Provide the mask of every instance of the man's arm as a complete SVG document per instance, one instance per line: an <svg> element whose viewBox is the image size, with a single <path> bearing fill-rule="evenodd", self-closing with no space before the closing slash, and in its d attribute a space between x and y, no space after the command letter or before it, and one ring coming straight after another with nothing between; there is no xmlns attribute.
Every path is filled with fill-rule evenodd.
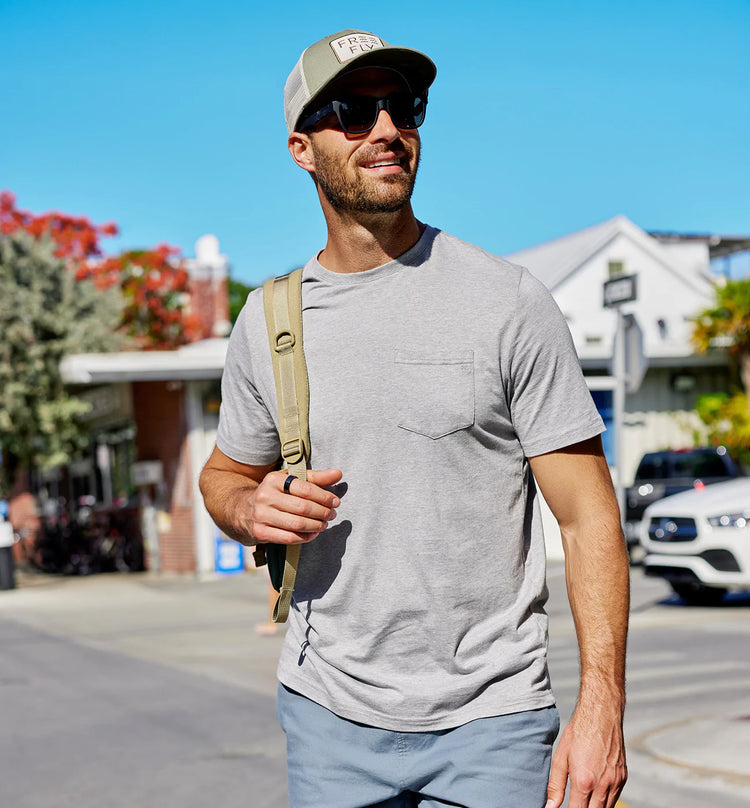
<svg viewBox="0 0 750 808"><path fill-rule="evenodd" d="M559 524L564 548L567 588L580 650L581 683L577 706L562 735L552 763L546 808L559 808L563 801L567 779L571 785L569 808L613 808L627 778L622 723L625 700L625 652L629 607L629 567L616 499L600 439L596 437L561 450L531 458L529 462L540 490Z"/></svg>
<svg viewBox="0 0 750 808"><path fill-rule="evenodd" d="M276 471L276 464L261 466L243 464L233 460L215 447L200 476L200 489L207 509L218 527L233 539L250 546L260 543L294 544L312 541L336 515L334 508L339 506L340 500L322 487L333 485L341 479L341 472L335 469L307 471L307 481L295 479L286 494L283 489L287 471Z"/></svg>

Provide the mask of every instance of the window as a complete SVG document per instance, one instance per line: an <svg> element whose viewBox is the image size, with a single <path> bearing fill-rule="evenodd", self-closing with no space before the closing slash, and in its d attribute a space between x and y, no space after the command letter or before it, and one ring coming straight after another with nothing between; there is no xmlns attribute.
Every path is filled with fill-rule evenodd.
<svg viewBox="0 0 750 808"><path fill-rule="evenodd" d="M625 265L624 261L608 261L608 274L610 278L617 277L625 274Z"/></svg>

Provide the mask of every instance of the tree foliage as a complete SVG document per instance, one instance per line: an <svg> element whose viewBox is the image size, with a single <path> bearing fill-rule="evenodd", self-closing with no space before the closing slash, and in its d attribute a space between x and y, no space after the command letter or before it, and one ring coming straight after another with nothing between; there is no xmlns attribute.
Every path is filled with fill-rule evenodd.
<svg viewBox="0 0 750 808"><path fill-rule="evenodd" d="M23 230L36 239L47 235L55 242L55 255L72 263L77 267L82 266L102 255L102 251L99 242L101 237L118 235L119 231L117 225L112 222L101 225L95 225L87 218L56 212L38 215L18 209L15 204L15 196L6 190L0 193L0 234L9 235L19 230Z"/></svg>
<svg viewBox="0 0 750 808"><path fill-rule="evenodd" d="M173 348L194 340L199 335L200 323L198 318L185 312L189 278L181 260L176 260L179 249L166 245L160 245L150 250L131 250L103 260L93 268L87 266L78 270L76 278L89 279L103 289L118 283L125 299L120 327L137 348L163 350Z"/></svg>
<svg viewBox="0 0 750 808"><path fill-rule="evenodd" d="M727 348L730 355L737 363L742 384L746 392L750 391L750 279L730 281L715 287L715 299L713 305L698 314L694 319L692 342L701 354L718 345Z"/></svg>
<svg viewBox="0 0 750 808"><path fill-rule="evenodd" d="M4 471L11 472L15 464L48 468L68 461L85 442L79 419L89 405L66 392L60 373L60 362L66 355L77 352L115 350L122 340L111 328L121 318L124 302L118 287L101 290L91 280L77 280L59 253L59 244L48 236L34 237L18 229L0 238L0 331L3 337L0 347L0 445Z"/></svg>
<svg viewBox="0 0 750 808"><path fill-rule="evenodd" d="M696 403L696 412L705 426L704 433L710 443L725 445L733 455L745 465L750 465L750 359L750 279L728 280L715 286L715 298L713 304L698 314L693 321L692 343L700 354L717 347L725 347L736 366L744 391L732 393L724 391L701 396Z"/></svg>
<svg viewBox="0 0 750 808"><path fill-rule="evenodd" d="M54 212L39 215L17 209L14 195L5 191L0 193L0 234L8 235L22 231L36 238L46 236L54 240L54 255L61 259L78 280L91 280L100 290L118 286L126 298L121 320L113 324L133 339L133 347L144 349L170 349L191 341L198 335L200 326L198 318L187 313L186 306L189 279L178 248L163 244L150 249L127 251L115 256L105 256L100 239L118 234L117 224L94 225L88 218Z"/></svg>
<svg viewBox="0 0 750 808"><path fill-rule="evenodd" d="M696 404L696 412L705 426L704 430L694 436L697 443L706 443L706 438L711 445L725 445L732 456L746 466L750 466L750 413L747 394L739 393L732 395L722 392L704 395L699 397Z"/></svg>
<svg viewBox="0 0 750 808"><path fill-rule="evenodd" d="M228 281L229 306L230 316L230 321L233 327L241 310L245 303L248 295L255 287L250 286L230 277Z"/></svg>

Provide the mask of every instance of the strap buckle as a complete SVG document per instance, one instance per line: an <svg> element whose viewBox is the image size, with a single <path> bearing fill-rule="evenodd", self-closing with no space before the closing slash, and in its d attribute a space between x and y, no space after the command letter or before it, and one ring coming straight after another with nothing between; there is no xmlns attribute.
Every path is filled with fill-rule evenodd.
<svg viewBox="0 0 750 808"><path fill-rule="evenodd" d="M300 438L295 438L284 443L281 448L281 454L283 459L289 464L295 464L301 462L305 456L305 448L303 440Z"/></svg>
<svg viewBox="0 0 750 808"><path fill-rule="evenodd" d="M296 341L294 334L288 331L282 331L277 333L275 340L275 350L279 355L287 354L293 350Z"/></svg>

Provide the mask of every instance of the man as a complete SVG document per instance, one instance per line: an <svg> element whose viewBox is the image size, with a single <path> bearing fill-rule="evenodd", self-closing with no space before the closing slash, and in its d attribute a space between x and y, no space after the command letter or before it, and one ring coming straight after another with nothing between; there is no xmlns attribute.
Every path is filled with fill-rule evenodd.
<svg viewBox="0 0 750 808"><path fill-rule="evenodd" d="M419 51L392 47L371 33L349 30L325 38L306 49L286 83L285 106L291 156L314 180L329 234L324 249L303 268L304 341L310 385L311 466L307 483L278 470L277 402L260 292L251 294L229 342L217 445L200 478L206 505L221 529L246 545L267 542L303 544L292 612L279 666L278 715L287 736L290 805L322 808L372 806L464 806L472 808L560 807L569 780L571 808L612 808L626 778L622 726L629 575L617 508L599 437L604 428L583 379L567 328L548 292L528 272L416 220L410 201L420 155L419 133L436 66ZM560 524L566 555L566 575L581 653L581 685L578 705L560 740L549 775L550 753L559 724L546 666L545 563L537 484Z"/></svg>

